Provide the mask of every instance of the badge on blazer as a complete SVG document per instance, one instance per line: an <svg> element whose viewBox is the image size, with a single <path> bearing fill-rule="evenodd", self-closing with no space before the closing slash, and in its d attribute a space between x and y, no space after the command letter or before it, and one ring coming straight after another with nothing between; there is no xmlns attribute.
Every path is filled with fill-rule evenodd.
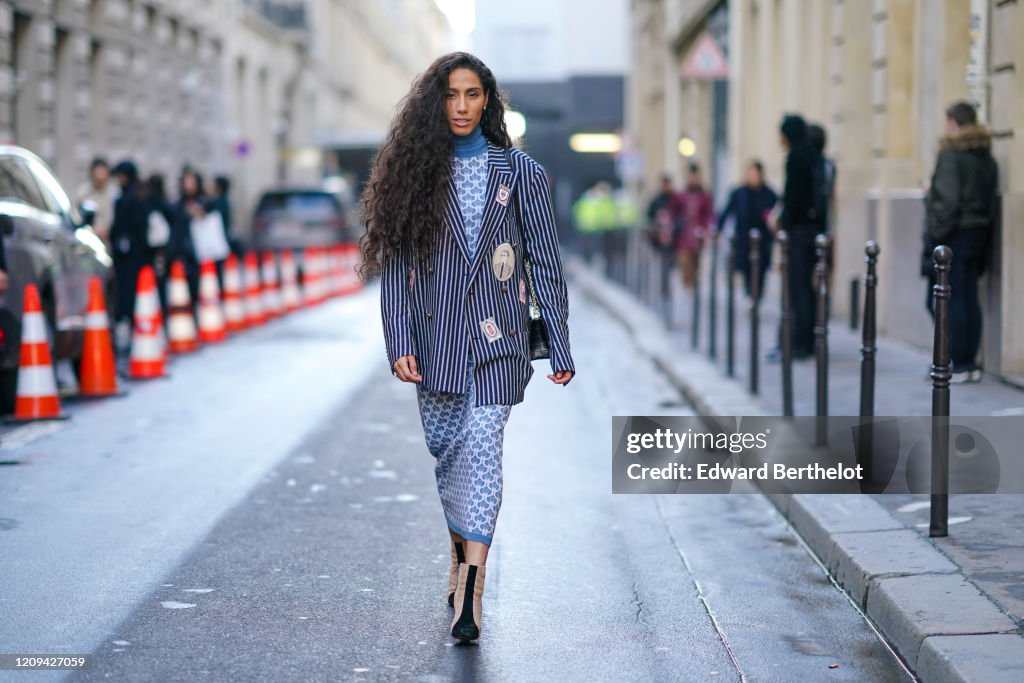
<svg viewBox="0 0 1024 683"><path fill-rule="evenodd" d="M507 206L510 196L511 191L509 187L505 186L504 184L500 184L498 190L496 201L503 206Z"/></svg>
<svg viewBox="0 0 1024 683"><path fill-rule="evenodd" d="M489 317L480 322L480 327L488 342L493 342L499 339L503 336L495 321L494 317Z"/></svg>
<svg viewBox="0 0 1024 683"><path fill-rule="evenodd" d="M518 293L520 303L527 304L526 284L524 280L520 278L519 283L519 288Z"/></svg>
<svg viewBox="0 0 1024 683"><path fill-rule="evenodd" d="M492 259L492 268L495 276L498 280L503 282L509 280L514 273L515 267L515 253L510 243L504 242L496 247Z"/></svg>

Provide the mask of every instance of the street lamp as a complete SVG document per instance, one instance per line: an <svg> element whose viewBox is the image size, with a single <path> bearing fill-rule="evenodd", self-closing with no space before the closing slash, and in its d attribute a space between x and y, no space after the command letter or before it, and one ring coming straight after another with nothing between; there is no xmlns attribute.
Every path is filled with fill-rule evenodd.
<svg viewBox="0 0 1024 683"><path fill-rule="evenodd" d="M681 156L688 158L693 157L696 152L696 144L691 138L683 136L678 143L678 151Z"/></svg>
<svg viewBox="0 0 1024 683"><path fill-rule="evenodd" d="M504 115L504 120L508 134L515 140L520 140L525 136L527 124L525 116L521 113L511 109L506 109Z"/></svg>

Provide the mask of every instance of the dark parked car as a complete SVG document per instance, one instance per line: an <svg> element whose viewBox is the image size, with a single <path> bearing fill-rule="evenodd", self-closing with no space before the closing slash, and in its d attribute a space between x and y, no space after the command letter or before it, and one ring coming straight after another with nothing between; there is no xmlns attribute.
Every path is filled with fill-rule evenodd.
<svg viewBox="0 0 1024 683"><path fill-rule="evenodd" d="M33 282L39 290L54 362L66 359L77 360L81 354L90 277L97 274L103 279L108 309L113 303L113 282L112 261L102 241L82 218L55 176L40 158L25 149L14 146L0 146L0 227L2 231L9 281L8 291L0 296L0 308L5 309L15 321L12 337L4 340L0 361L0 402L5 409L13 399L14 383L19 357L20 326L25 286Z"/></svg>
<svg viewBox="0 0 1024 683"><path fill-rule="evenodd" d="M343 207L334 193L316 189L279 189L266 192L261 196L254 216L252 239L254 248L265 249L300 248L335 244L353 239L346 226Z"/></svg>

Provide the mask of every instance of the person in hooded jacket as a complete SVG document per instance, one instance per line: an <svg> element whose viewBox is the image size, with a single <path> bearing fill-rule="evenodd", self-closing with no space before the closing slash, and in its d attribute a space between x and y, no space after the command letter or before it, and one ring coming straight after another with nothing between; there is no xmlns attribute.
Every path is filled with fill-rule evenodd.
<svg viewBox="0 0 1024 683"><path fill-rule="evenodd" d="M932 246L947 245L954 251L950 272L951 297L950 302L952 383L981 380L981 371L976 362L982 333L982 313L979 300L978 281L985 268L990 239L998 223L998 166L991 153L991 133L978 123L976 109L969 103L961 101L950 105L946 111L947 133L940 142L940 150L925 202L927 234Z"/></svg>

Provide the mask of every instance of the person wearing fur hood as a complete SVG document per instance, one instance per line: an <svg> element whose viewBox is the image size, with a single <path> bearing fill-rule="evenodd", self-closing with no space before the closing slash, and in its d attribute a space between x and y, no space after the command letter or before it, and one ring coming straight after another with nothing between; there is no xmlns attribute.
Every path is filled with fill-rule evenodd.
<svg viewBox="0 0 1024 683"><path fill-rule="evenodd" d="M978 293L978 281L985 267L990 239L998 221L998 167L991 153L991 133L978 123L974 106L966 102L956 102L946 110L947 133L940 142L940 149L926 200L927 235L932 246L947 245L954 251L950 274L951 357L954 383L980 380L981 372L976 363L982 328L981 310Z"/></svg>

